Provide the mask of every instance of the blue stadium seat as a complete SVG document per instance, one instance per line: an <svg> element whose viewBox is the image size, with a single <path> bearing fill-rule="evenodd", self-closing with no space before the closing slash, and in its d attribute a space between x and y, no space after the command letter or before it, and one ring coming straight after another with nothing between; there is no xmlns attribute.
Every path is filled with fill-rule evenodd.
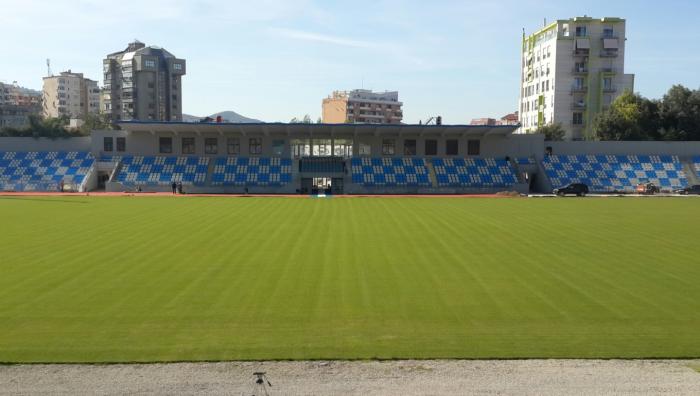
<svg viewBox="0 0 700 396"><path fill-rule="evenodd" d="M700 176L700 156L695 156L694 158L693 156L693 161L694 169L697 175Z"/></svg>
<svg viewBox="0 0 700 396"><path fill-rule="evenodd" d="M76 186L82 184L83 180L94 164L94 157L88 152L0 152L0 190L13 191L57 191L61 182L65 185L71 185Z"/></svg>
<svg viewBox="0 0 700 396"><path fill-rule="evenodd" d="M681 163L676 156L640 155L576 155L554 155L545 157L543 164L546 173L554 189L573 183L583 183L588 185L591 191L598 192L633 192L638 184L650 182L665 190L684 188L688 182Z"/></svg>
<svg viewBox="0 0 700 396"><path fill-rule="evenodd" d="M511 187L517 183L517 178L514 170L510 162L504 159L486 158L434 158L433 162L439 187L491 188L506 188Z"/></svg>
<svg viewBox="0 0 700 396"><path fill-rule="evenodd" d="M201 185L205 183L208 171L209 161L209 157L187 157L143 156L127 156L122 159L122 167L117 177L117 181L125 185L169 185L173 182L180 182L184 185Z"/></svg>
<svg viewBox="0 0 700 396"><path fill-rule="evenodd" d="M406 158L394 157L376 158L362 157L362 158L351 158L351 177L353 183L370 187L380 186L385 187L426 187L431 185L428 168L424 159L420 158L404 157Z"/></svg>
<svg viewBox="0 0 700 396"><path fill-rule="evenodd" d="M268 157L221 157L216 159L212 176L212 185L219 186L280 186L288 184L292 181L292 160L288 158Z"/></svg>

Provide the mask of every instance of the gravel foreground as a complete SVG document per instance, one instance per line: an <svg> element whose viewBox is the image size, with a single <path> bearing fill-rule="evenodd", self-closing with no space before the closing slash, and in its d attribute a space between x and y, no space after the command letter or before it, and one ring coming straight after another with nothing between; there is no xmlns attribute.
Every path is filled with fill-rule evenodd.
<svg viewBox="0 0 700 396"><path fill-rule="evenodd" d="M700 361L610 360L553 360L475 361L439 360L435 361L287 362L259 362L194 363L131 365L20 365L0 366L0 394L71 394L87 394L110 395L115 394L184 395L190 394L223 395L250 395L255 394L253 371L265 371L273 387L267 389L270 395L326 395L345 394L378 395L432 395L459 394L510 395L624 395L632 394L658 395L700 395L700 371Z"/></svg>

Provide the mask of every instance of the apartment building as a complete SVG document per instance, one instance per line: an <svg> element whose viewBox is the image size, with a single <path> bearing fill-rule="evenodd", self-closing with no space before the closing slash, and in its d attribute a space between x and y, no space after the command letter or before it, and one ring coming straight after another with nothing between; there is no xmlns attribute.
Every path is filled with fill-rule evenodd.
<svg viewBox="0 0 700 396"><path fill-rule="evenodd" d="M328 97L322 100L322 121L325 123L362 123L385 124L401 124L403 116L402 107L403 103L398 100L398 92L372 92L371 90L358 89L350 91L335 91Z"/></svg>
<svg viewBox="0 0 700 396"><path fill-rule="evenodd" d="M18 128L27 127L30 115L37 115L41 113L41 102L42 96L41 92L19 86L16 83L8 84L0 82L0 128L7 127Z"/></svg>
<svg viewBox="0 0 700 396"><path fill-rule="evenodd" d="M178 58L163 48L152 46L148 46L138 41L129 44L125 50L108 55L103 61L104 83L102 102L104 106L103 110L112 121L129 120L182 121L182 88L181 79L186 73L186 60Z"/></svg>
<svg viewBox="0 0 700 396"><path fill-rule="evenodd" d="M614 99L625 91L634 89L634 75L624 73L626 24L624 19L607 17L599 19L583 16L554 22L528 36L523 34L521 59L522 67L519 109L522 133L533 132L542 126L554 123L560 124L566 132L566 140L584 140L593 138L593 122L596 116L610 105Z"/></svg>
<svg viewBox="0 0 700 396"><path fill-rule="evenodd" d="M517 111L514 113L510 113L502 117L498 120L493 118L479 118L471 120L470 125L477 126L511 126L518 125L518 113Z"/></svg>
<svg viewBox="0 0 700 396"><path fill-rule="evenodd" d="M71 69L56 76L43 77L43 97L42 104L44 117L56 117L67 116L72 119L79 119L84 120L88 114L99 114L100 92L97 81L92 80L84 77L82 73L73 73Z"/></svg>

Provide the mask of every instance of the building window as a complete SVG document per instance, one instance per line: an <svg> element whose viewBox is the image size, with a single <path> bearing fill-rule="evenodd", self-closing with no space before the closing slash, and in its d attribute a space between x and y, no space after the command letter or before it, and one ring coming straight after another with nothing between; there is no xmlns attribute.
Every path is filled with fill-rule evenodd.
<svg viewBox="0 0 700 396"><path fill-rule="evenodd" d="M191 137L187 138L182 138L182 154L194 154L195 152L195 138Z"/></svg>
<svg viewBox="0 0 700 396"><path fill-rule="evenodd" d="M612 78L607 77L603 79L603 86L605 90L610 90L613 88L612 79Z"/></svg>
<svg viewBox="0 0 700 396"><path fill-rule="evenodd" d="M471 156L476 156L480 155L480 140L468 140L468 155Z"/></svg>
<svg viewBox="0 0 700 396"><path fill-rule="evenodd" d="M458 140L446 140L446 155L458 155L459 151L458 149L459 145L458 144Z"/></svg>
<svg viewBox="0 0 700 396"><path fill-rule="evenodd" d="M572 120L573 125L583 125L583 113L579 112L574 112L573 115L573 122Z"/></svg>
<svg viewBox="0 0 700 396"><path fill-rule="evenodd" d="M249 141L249 153L252 154L261 154L262 152L262 138L257 137L255 138L250 138Z"/></svg>
<svg viewBox="0 0 700 396"><path fill-rule="evenodd" d="M183 69L183 65L179 63L175 63L174 65L173 63L173 69L176 70L181 71Z"/></svg>
<svg viewBox="0 0 700 396"><path fill-rule="evenodd" d="M612 27L605 27L603 31L603 37L606 38L613 38L614 36L614 32Z"/></svg>
<svg viewBox="0 0 700 396"><path fill-rule="evenodd" d="M239 138L228 138L227 141L227 151L229 155L238 155L240 152L240 142Z"/></svg>
<svg viewBox="0 0 700 396"><path fill-rule="evenodd" d="M395 153L395 140L393 139L383 139L382 142L382 155L387 155L387 156L396 154Z"/></svg>
<svg viewBox="0 0 700 396"><path fill-rule="evenodd" d="M126 150L126 138L124 137L117 137L116 140L116 151L119 152L125 152Z"/></svg>
<svg viewBox="0 0 700 396"><path fill-rule="evenodd" d="M416 151L417 143L415 139L411 139L409 140L404 140L404 155L409 156L411 156L416 155Z"/></svg>
<svg viewBox="0 0 700 396"><path fill-rule="evenodd" d="M577 26L576 29L576 37L587 37L587 27L585 26Z"/></svg>
<svg viewBox="0 0 700 396"><path fill-rule="evenodd" d="M217 154L218 152L218 142L217 138L206 138L205 141L205 154Z"/></svg>
<svg viewBox="0 0 700 396"><path fill-rule="evenodd" d="M105 152L112 152L113 150L113 138L111 137L104 137L104 141L103 150Z"/></svg>
<svg viewBox="0 0 700 396"><path fill-rule="evenodd" d="M144 61L145 68L146 67L151 68L155 68L156 66L155 60L149 59L148 59Z"/></svg>
<svg viewBox="0 0 700 396"><path fill-rule="evenodd" d="M425 141L425 155L428 156L436 156L437 154L437 140L430 139Z"/></svg>
<svg viewBox="0 0 700 396"><path fill-rule="evenodd" d="M172 138L168 137L160 137L159 140L159 153L169 154L173 152L172 145Z"/></svg>
<svg viewBox="0 0 700 396"><path fill-rule="evenodd" d="M367 156L371 155L371 147L369 144L361 143L359 145L359 155Z"/></svg>

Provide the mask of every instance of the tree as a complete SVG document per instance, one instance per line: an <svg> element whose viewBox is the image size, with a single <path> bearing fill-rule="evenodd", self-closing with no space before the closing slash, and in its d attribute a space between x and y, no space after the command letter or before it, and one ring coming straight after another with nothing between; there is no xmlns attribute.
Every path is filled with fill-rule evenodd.
<svg viewBox="0 0 700 396"><path fill-rule="evenodd" d="M643 97L641 95L626 91L621 95L611 104L610 109L598 115L594 122L594 129L595 135L598 140L615 140L613 141L634 140L640 141L647 140L660 140L659 132L658 103Z"/></svg>
<svg viewBox="0 0 700 396"><path fill-rule="evenodd" d="M310 124L312 123L312 120L309 114L305 114L302 119L295 117L290 120L290 123L295 124L297 123Z"/></svg>
<svg viewBox="0 0 700 396"><path fill-rule="evenodd" d="M0 132L0 136L9 137L26 137L41 138L41 137L54 139L59 138L66 138L70 137L83 136L79 131L75 132L68 131L66 127L69 123L69 119L66 115L56 118L42 118L37 115L29 115L29 126L22 128L3 128Z"/></svg>
<svg viewBox="0 0 700 396"><path fill-rule="evenodd" d="M80 128L80 133L86 136L90 134L94 130L104 130L113 129L112 125L107 119L106 114L89 114L85 117L83 125Z"/></svg>
<svg viewBox="0 0 700 396"><path fill-rule="evenodd" d="M545 141L562 141L565 135L565 132L561 124L557 123L558 124L552 124L539 127L536 131L537 133L545 135Z"/></svg>
<svg viewBox="0 0 700 396"><path fill-rule="evenodd" d="M660 128L659 132L660 136L663 140L700 140L700 90L692 90L680 85L674 85L667 93L659 103L659 118Z"/></svg>

